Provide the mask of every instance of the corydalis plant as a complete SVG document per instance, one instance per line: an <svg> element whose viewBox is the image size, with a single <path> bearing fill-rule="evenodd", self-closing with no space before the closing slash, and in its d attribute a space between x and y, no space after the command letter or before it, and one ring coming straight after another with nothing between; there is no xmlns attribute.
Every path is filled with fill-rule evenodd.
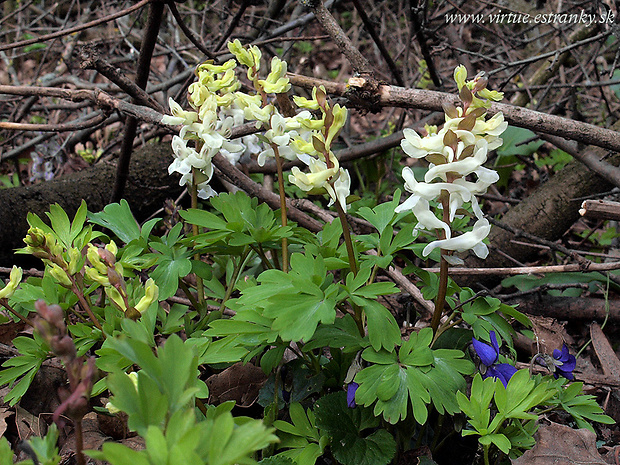
<svg viewBox="0 0 620 465"><path fill-rule="evenodd" d="M466 81L467 73L463 65L459 65L453 74L459 90L461 106L445 105L445 125L440 129L434 126L426 126L428 135L423 138L411 129L405 129L401 145L405 153L413 158L425 158L430 164L423 182L417 182L411 169L406 167L402 170L406 190L413 194L395 211L411 210L419 221L415 233L422 229L437 231L440 239L432 242L424 248L423 255L427 256L436 248L459 252L471 250L480 258L486 258L489 248L482 242L490 230L489 222L484 218L475 196L486 192L488 187L500 179L496 172L482 166L487 160L488 151L500 147L503 141L499 136L508 127L501 112L486 120L485 115L492 102L501 100L504 94L486 89L487 79L480 75L470 81ZM456 236L450 225L457 215L467 214L463 208L465 203L469 203L476 220L472 230ZM431 201L439 201L443 212L441 220L437 217L431 206ZM459 262L453 258L446 259L452 263ZM475 181L470 180L473 174Z"/></svg>
<svg viewBox="0 0 620 465"><path fill-rule="evenodd" d="M508 127L501 112L486 120L486 113L492 101L500 101L504 94L486 89L487 78L480 74L470 81L466 81L467 73L464 66L459 65L454 72L461 102L459 107L449 104L445 105L445 125L440 129L434 126L425 126L428 134L423 138L411 129L405 129L401 145L405 153L413 158L425 158L430 164L423 182L418 182L410 168L403 169L406 190L413 194L402 204L396 208L396 212L411 210L418 220L414 235L421 229L436 231L438 239L428 244L423 250L423 256L428 256L436 247L441 250L439 287L431 326L436 332L443 312L448 282L448 264L461 264L462 260L450 254L472 250L479 258L487 258L488 248L483 242L490 232L490 224L483 215L475 196L486 192L488 187L500 179L496 172L482 166L487 160L488 151L500 147L503 142L499 136ZM474 216L476 220L472 230L458 235L453 234L452 223L457 216ZM439 203L437 210L442 210L440 220L431 204L434 200ZM470 204L471 212L464 209L466 203Z"/></svg>

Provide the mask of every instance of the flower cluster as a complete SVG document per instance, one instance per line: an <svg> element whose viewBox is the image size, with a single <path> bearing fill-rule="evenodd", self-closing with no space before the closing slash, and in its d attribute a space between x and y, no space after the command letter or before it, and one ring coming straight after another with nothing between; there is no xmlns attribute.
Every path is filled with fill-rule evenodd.
<svg viewBox="0 0 620 465"><path fill-rule="evenodd" d="M128 318L137 319L151 304L157 300L159 293L159 289L152 278L149 278L144 285L145 290L143 295L135 306L131 305L124 277L124 269L122 263L116 260L116 256L118 249L114 241L110 241L110 243L101 248L89 243L86 255L90 266L86 267L85 273L88 278L94 282L101 284L104 288L106 294L112 303L125 314Z"/></svg>
<svg viewBox="0 0 620 465"><path fill-rule="evenodd" d="M299 107L311 110L320 110L322 116L321 120L308 118L303 113L309 114L309 112L303 112L298 115L298 120L303 127L310 131L307 138L297 137L292 143L292 147L298 153L297 157L310 168L310 173L304 173L295 166L292 170L288 180L306 192L325 189L330 197L330 206L337 201L345 212L347 208L346 198L349 194L351 181L348 171L340 167L338 160L331 149L332 142L345 124L347 116L347 109L337 104L332 106L327 102L325 89L321 86L313 89L312 100L301 97L294 97L294 101Z"/></svg>
<svg viewBox="0 0 620 465"><path fill-rule="evenodd" d="M479 258L486 258L489 251L483 242L490 230L489 222L484 218L475 196L486 192L488 187L500 179L496 172L481 166L486 162L488 151L498 148L502 143L500 136L507 127L501 112L486 120L485 115L492 101L501 100L503 94L486 89L487 78L480 75L470 81L466 81L467 73L462 65L455 68L454 77L458 87L462 106L445 105L445 123L441 129L434 126L426 126L427 136L422 138L413 129L405 129L401 145L405 153L413 158L424 158L431 163L422 183L416 180L411 169L406 167L402 170L406 190L412 194L396 211L411 210L418 220L416 232L421 229L443 231L442 238L427 245L422 254L427 256L436 248L460 252L472 249ZM463 205L468 202L476 219L473 230L454 237L450 224L457 215L464 214ZM439 219L431 208L431 203L434 199L440 201L444 219Z"/></svg>
<svg viewBox="0 0 620 465"><path fill-rule="evenodd" d="M511 377L516 373L517 369L513 366L507 363L498 363L499 359L499 346L496 335L494 331L490 331L490 339L491 345L479 341L475 338L472 338L472 345L481 362L480 370L483 378L492 377L501 381L506 387Z"/></svg>
<svg viewBox="0 0 620 465"><path fill-rule="evenodd" d="M310 173L304 173L295 167L289 180L305 191L327 191L333 204L337 199L345 210L350 183L348 172L340 167L336 158L330 148L334 139L346 121L347 110L339 105L331 106L327 101L324 89L314 89L312 99L295 97L295 102L302 110L294 116L284 116L272 102L268 94L286 94L290 88L286 63L275 56L271 61L270 72L264 80L260 78L262 53L256 46L243 47L237 39L227 46L235 57L221 65L206 62L197 68L197 81L190 86L188 100L192 110L186 111L171 98L169 102L171 114L161 119L164 124L182 125L179 135L173 137L172 146L175 158L169 168L169 173L177 172L181 174L180 185L195 184L200 198L207 198L216 194L208 184L213 174L212 157L219 152L232 163L236 163L245 155L257 154L257 161L262 167L268 158L279 156L288 160L301 159L310 169ZM247 121L254 121L257 129L265 131L262 136L250 135L234 141L230 139L232 127L240 125ZM254 87L254 94L240 92L241 85L235 74L235 69L239 63L247 67L247 77ZM315 118L311 111L318 111L322 114L320 119Z"/></svg>

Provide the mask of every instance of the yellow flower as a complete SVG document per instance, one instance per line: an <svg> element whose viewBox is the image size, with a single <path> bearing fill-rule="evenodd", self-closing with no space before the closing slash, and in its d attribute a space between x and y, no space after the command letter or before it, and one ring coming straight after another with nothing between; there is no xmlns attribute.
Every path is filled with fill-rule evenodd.
<svg viewBox="0 0 620 465"><path fill-rule="evenodd" d="M268 93L287 93L291 86L289 80L286 76L287 68L287 63L274 56L271 63L271 71L266 80L258 80L259 84L263 87L263 90Z"/></svg>
<svg viewBox="0 0 620 465"><path fill-rule="evenodd" d="M157 299L159 291L158 286L154 282L152 278L149 278L145 284L145 294L136 305L135 308L140 314L147 310L150 305Z"/></svg>
<svg viewBox="0 0 620 465"><path fill-rule="evenodd" d="M22 278L23 270L17 266L13 266L11 270L9 278L9 282L4 288L0 290L0 299L7 298L11 297L14 293Z"/></svg>

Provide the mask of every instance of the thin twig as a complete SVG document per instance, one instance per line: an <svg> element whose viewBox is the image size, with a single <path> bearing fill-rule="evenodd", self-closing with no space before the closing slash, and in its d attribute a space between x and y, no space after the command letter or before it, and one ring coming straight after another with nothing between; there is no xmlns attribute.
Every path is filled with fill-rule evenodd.
<svg viewBox="0 0 620 465"><path fill-rule="evenodd" d="M193 44L203 53L210 59L214 59L215 57L211 52L194 33L185 23L176 6L176 4L173 0L167 3L169 8L172 15L175 19L178 25L185 35L190 41Z"/></svg>
<svg viewBox="0 0 620 465"><path fill-rule="evenodd" d="M363 75L373 75L372 67L369 62L353 44L321 0L314 0L311 4L312 10L317 20L323 28L332 38L340 50L350 62L356 72Z"/></svg>
<svg viewBox="0 0 620 465"><path fill-rule="evenodd" d="M353 3L366 29L374 41L387 64L396 82L400 86L405 87L405 83L399 69L393 60L389 52L385 46L381 38L377 33L375 28L367 14L360 0L353 0Z"/></svg>
<svg viewBox="0 0 620 465"><path fill-rule="evenodd" d="M157 0L150 5L148 18L143 40L140 49L136 79L136 85L140 88L144 90L147 84L150 71L150 65L157 39L164 12L165 5L163 1ZM115 183L110 200L112 202L118 202L122 198L129 173L129 166L133 149L133 143L137 130L138 119L129 116L126 121L121 150L118 161Z"/></svg>
<svg viewBox="0 0 620 465"><path fill-rule="evenodd" d="M572 272L590 272L597 271L599 272L620 269L620 262L612 262L610 263L592 263L584 265L576 264L555 265L543 266L515 267L481 268L466 268L452 267L450 271L450 275L476 275L480 276L485 275L511 275L534 274ZM439 268L423 268L424 271L435 273L439 272Z"/></svg>
<svg viewBox="0 0 620 465"><path fill-rule="evenodd" d="M12 43L0 46L0 52L47 41L60 37L67 36L80 31L91 28L127 15L136 10L137 10L154 0L141 0L133 6L108 16L70 28L53 33L41 36L36 38Z"/></svg>

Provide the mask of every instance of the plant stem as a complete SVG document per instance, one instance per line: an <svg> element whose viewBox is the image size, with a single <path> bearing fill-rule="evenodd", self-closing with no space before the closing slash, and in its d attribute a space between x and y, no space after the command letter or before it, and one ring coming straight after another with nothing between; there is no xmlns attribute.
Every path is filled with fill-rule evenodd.
<svg viewBox="0 0 620 465"><path fill-rule="evenodd" d="M82 422L82 418L75 420L75 437L76 445L77 465L85 465L86 463L85 458L83 454L83 437Z"/></svg>
<svg viewBox="0 0 620 465"><path fill-rule="evenodd" d="M197 286L196 284L198 303L200 304L197 310L201 316L203 312L204 296L204 286L202 278L196 274L196 278ZM196 175L196 168L192 167L192 178L194 182L191 185L191 207L195 209L199 208L198 207L197 186L195 183ZM192 224L192 234L195 238L199 233L198 225ZM195 260L200 261L200 255L201 254L197 253L193 256Z"/></svg>
<svg viewBox="0 0 620 465"><path fill-rule="evenodd" d="M485 445L484 447L483 445L484 455L484 461L485 465L490 465L489 458L489 451L490 445Z"/></svg>
<svg viewBox="0 0 620 465"><path fill-rule="evenodd" d="M186 296L194 308L198 311L200 306L196 300L196 299L185 282L180 278L179 279L179 286Z"/></svg>
<svg viewBox="0 0 620 465"><path fill-rule="evenodd" d="M235 266L231 279L227 286L225 295L221 303L219 310L220 312L224 310L226 301L231 297L234 287L243 268L249 255L251 250L250 248L246 248L243 253L239 258L238 266Z"/></svg>
<svg viewBox="0 0 620 465"><path fill-rule="evenodd" d="M349 226L346 213L337 198L334 203L335 203L343 231L343 235L348 255L351 272L356 276L358 271L357 264L352 242ZM354 311L354 315L353 316L361 336L364 337L365 333L363 313L361 307L351 302L352 307Z"/></svg>
<svg viewBox="0 0 620 465"><path fill-rule="evenodd" d="M441 250L439 286L438 293L435 303L435 308L431 322L431 327L434 334L437 331L445 304L445 299L447 290L449 270L449 265L444 256L448 252L442 248ZM442 191L441 201L443 206L443 220L446 224L450 224L448 198L444 191ZM445 232L441 231L441 240L446 238Z"/></svg>
<svg viewBox="0 0 620 465"><path fill-rule="evenodd" d="M347 250L349 261L350 268L354 275L356 275L358 270L357 267L356 257L354 252L349 226L348 221L345 213L343 208L338 200L333 203L335 203L336 207L341 223L343 231L343 235Z"/></svg>
<svg viewBox="0 0 620 465"><path fill-rule="evenodd" d="M283 227L287 226L287 218L286 197L284 189L282 162L277 145L272 143L271 146L274 152L275 156L277 170L280 201L281 219L281 223ZM282 237L282 271L288 273L289 264L288 253L288 242L286 237Z"/></svg>
<svg viewBox="0 0 620 465"><path fill-rule="evenodd" d="M8 299L0 299L0 304L4 307L12 314L24 323L32 327L33 326L31 322L26 318L11 307L8 303Z"/></svg>
<svg viewBox="0 0 620 465"><path fill-rule="evenodd" d="M102 333L103 337L105 338L102 327L98 319L94 314L84 296L82 291L77 284L74 278L68 275L68 276L72 283L72 290L77 297L78 297L79 303L82 308L86 312L93 323Z"/></svg>

